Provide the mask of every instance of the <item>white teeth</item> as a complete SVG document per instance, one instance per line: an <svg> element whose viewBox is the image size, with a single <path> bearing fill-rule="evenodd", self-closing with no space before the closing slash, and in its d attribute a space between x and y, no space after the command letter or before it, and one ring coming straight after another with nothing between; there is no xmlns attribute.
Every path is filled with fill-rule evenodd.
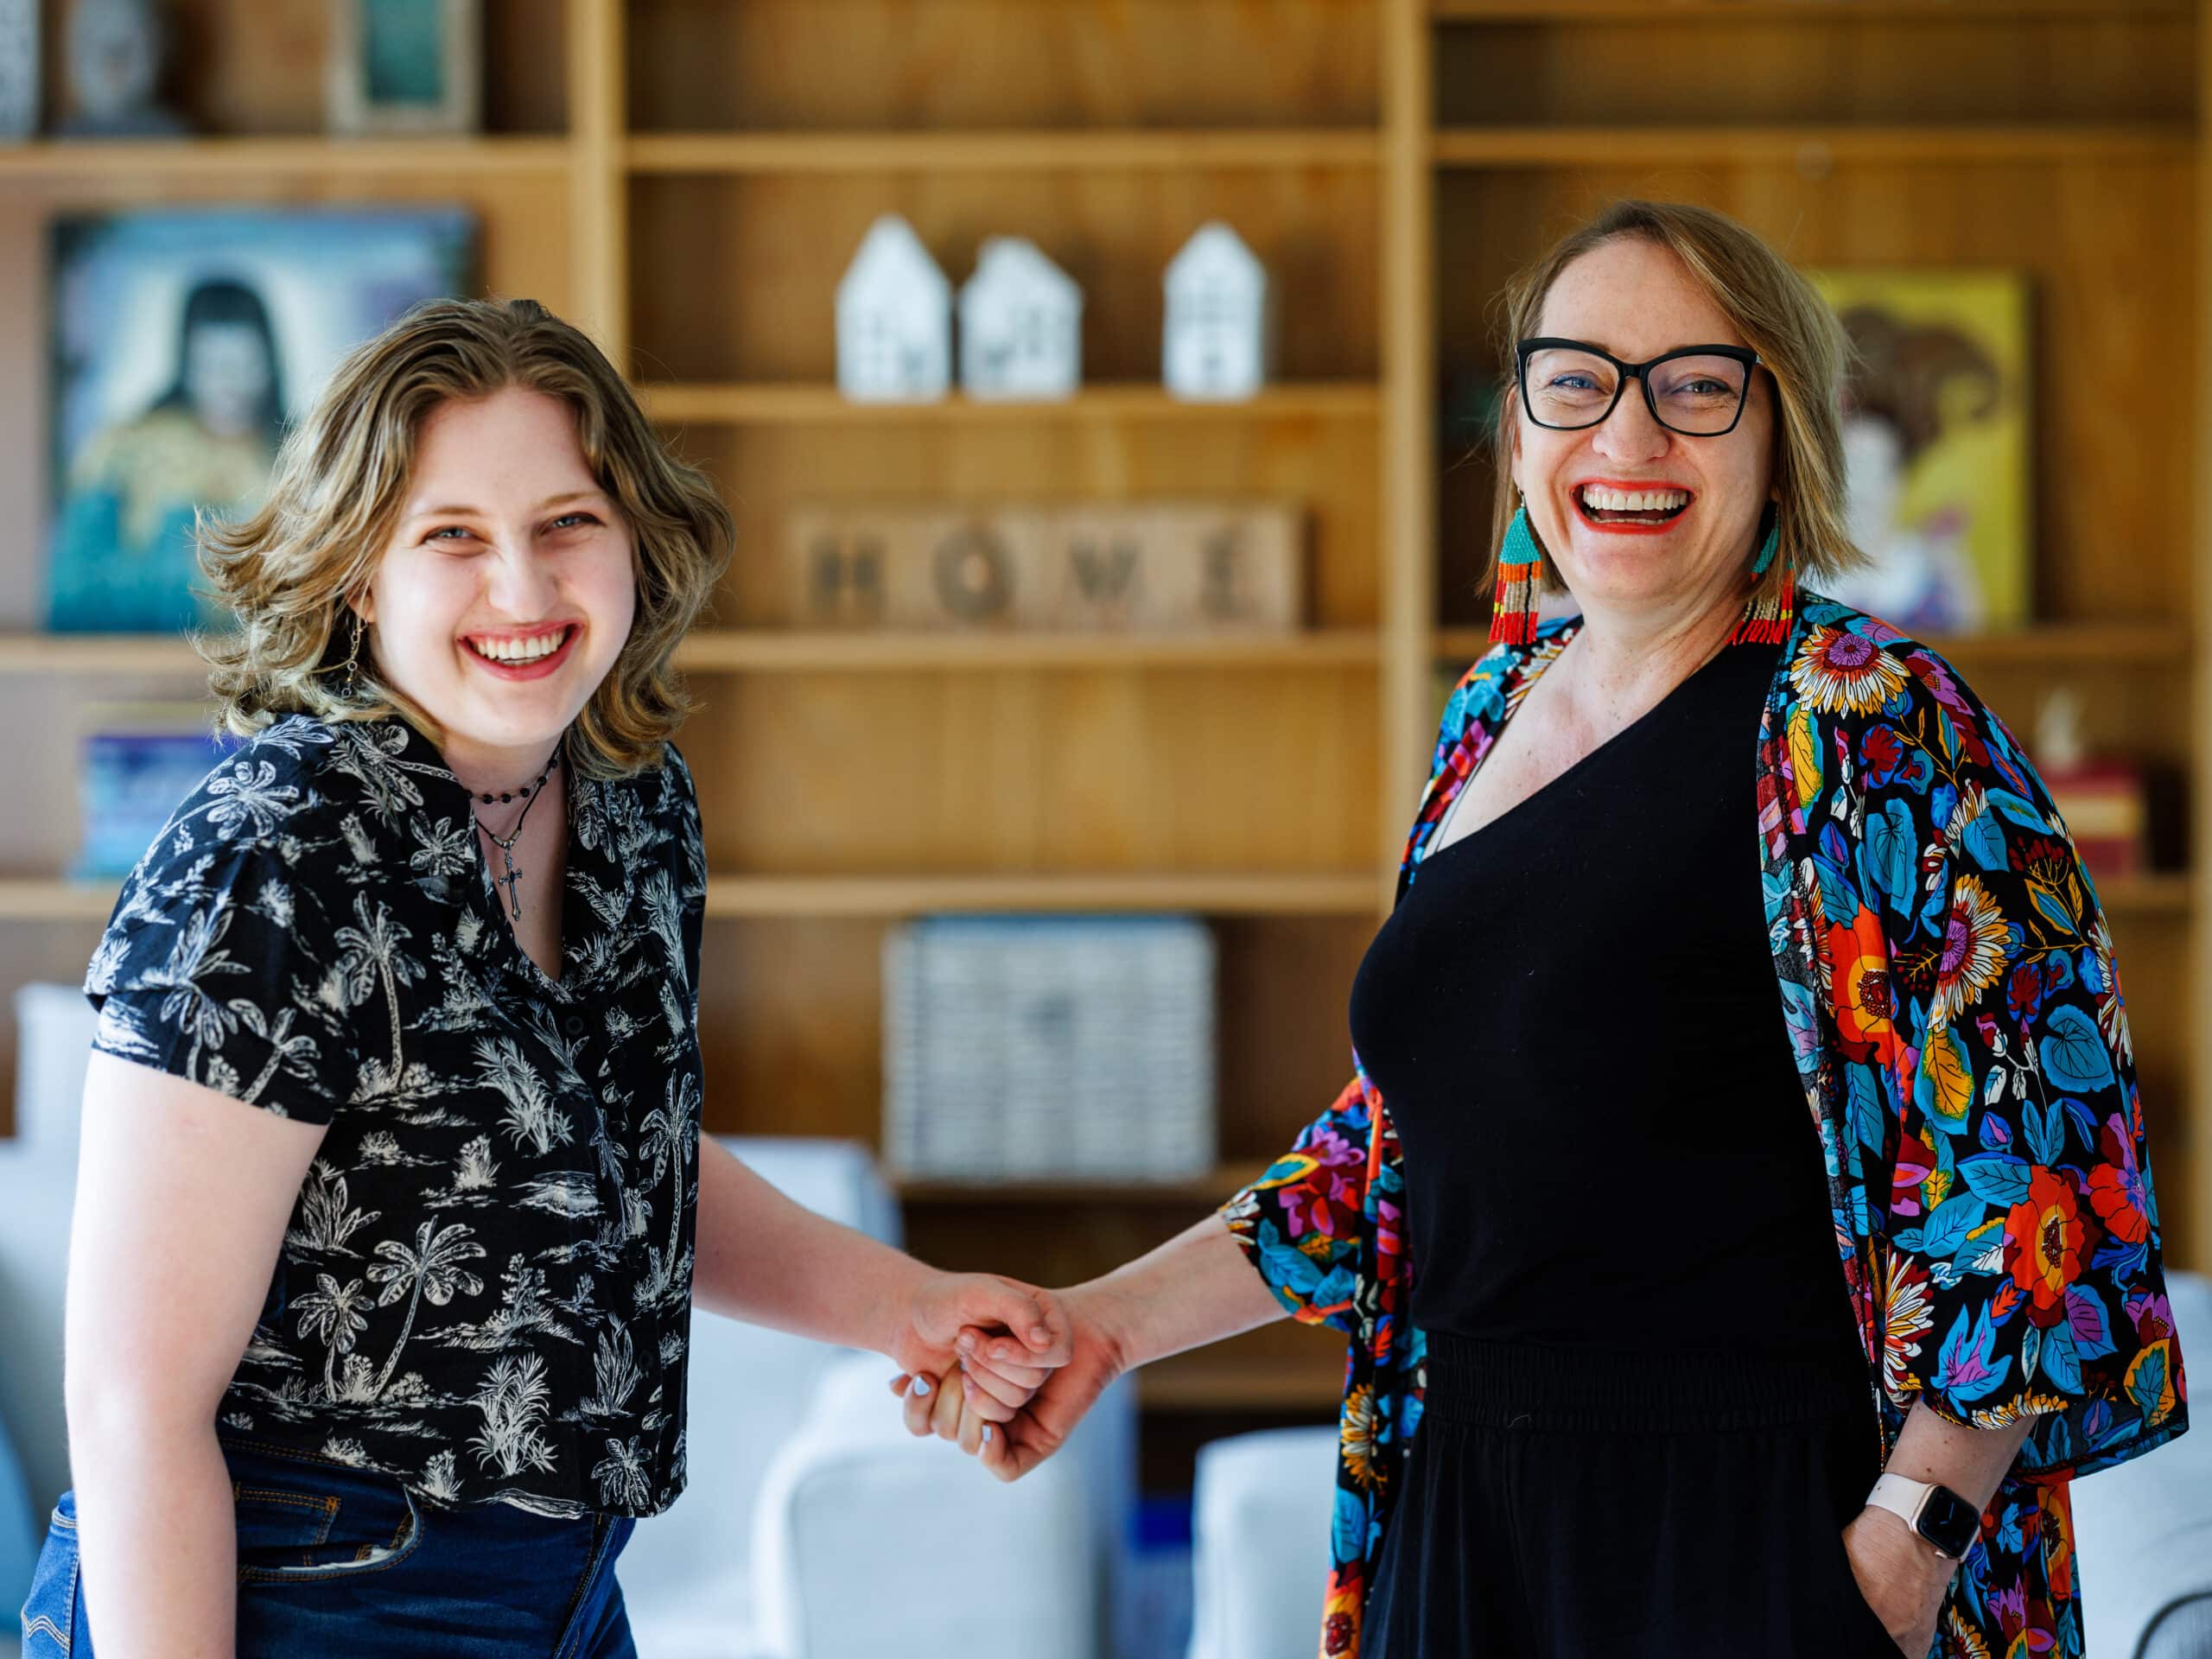
<svg viewBox="0 0 2212 1659"><path fill-rule="evenodd" d="M522 664L541 659L556 651L567 638L568 629L526 641L497 640L467 642L480 654L498 661Z"/></svg>
<svg viewBox="0 0 2212 1659"><path fill-rule="evenodd" d="M1630 492L1585 486L1580 493L1585 505L1593 511L1617 512L1666 511L1687 505L1689 499L1688 493L1677 490L1660 490Z"/></svg>

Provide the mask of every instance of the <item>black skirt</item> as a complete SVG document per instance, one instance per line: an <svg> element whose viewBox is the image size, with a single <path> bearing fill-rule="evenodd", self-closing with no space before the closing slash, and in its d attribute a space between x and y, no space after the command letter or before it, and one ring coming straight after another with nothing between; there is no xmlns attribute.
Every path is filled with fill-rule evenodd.
<svg viewBox="0 0 2212 1659"><path fill-rule="evenodd" d="M1764 1659L1893 1659L1901 1653L1858 1589L1840 1536L1882 1470L1874 1408L1863 1366L1849 1351L1622 1354L1487 1342L1438 1331L1429 1333L1426 1407L1366 1605L1364 1659L1696 1659L1756 1655Z"/></svg>

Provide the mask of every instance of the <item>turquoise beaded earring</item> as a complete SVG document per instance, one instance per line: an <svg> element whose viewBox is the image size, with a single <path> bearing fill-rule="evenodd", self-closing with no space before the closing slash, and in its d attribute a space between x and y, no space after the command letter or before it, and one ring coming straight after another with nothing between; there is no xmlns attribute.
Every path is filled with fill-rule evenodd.
<svg viewBox="0 0 2212 1659"><path fill-rule="evenodd" d="M1779 645L1788 640L1794 622L1794 575L1786 569L1776 591L1770 597L1747 601L1744 615L1729 638L1732 644L1755 643ZM1766 535L1751 569L1754 578L1763 576L1776 559L1779 540L1778 510L1772 514Z"/></svg>
<svg viewBox="0 0 2212 1659"><path fill-rule="evenodd" d="M1539 600L1537 588L1542 552L1529 522L1524 496L1508 525L1499 557L1490 637L1491 643L1528 644L1534 639Z"/></svg>

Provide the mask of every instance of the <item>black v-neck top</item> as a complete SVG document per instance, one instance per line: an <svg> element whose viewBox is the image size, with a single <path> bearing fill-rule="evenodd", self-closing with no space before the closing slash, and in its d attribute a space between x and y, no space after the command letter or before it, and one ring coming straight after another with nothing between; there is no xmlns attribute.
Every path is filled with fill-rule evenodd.
<svg viewBox="0 0 2212 1659"><path fill-rule="evenodd" d="M542 1514L652 1514L671 1503L684 1484L685 1380L702 1083L696 1014L706 874L696 791L680 753L624 779L591 780L569 767L560 979L550 978L517 939L471 823L470 795L430 741L401 719L337 723L299 714L277 721L217 766L184 800L127 879L83 985L100 1016L93 1047L327 1130L296 1204L257 1329L219 1406L219 1430L389 1473L434 1503L510 1503Z"/></svg>
<svg viewBox="0 0 2212 1659"><path fill-rule="evenodd" d="M1766 932L1755 823L1755 739L1777 647L1726 645L1643 715L1504 814L1427 856L1362 962L1351 1001L1355 1047L1388 1105L1403 1147L1415 1324L1479 1338L1614 1350L1649 1345L1827 1347L1861 1370L1815 1127L1791 1052Z"/></svg>

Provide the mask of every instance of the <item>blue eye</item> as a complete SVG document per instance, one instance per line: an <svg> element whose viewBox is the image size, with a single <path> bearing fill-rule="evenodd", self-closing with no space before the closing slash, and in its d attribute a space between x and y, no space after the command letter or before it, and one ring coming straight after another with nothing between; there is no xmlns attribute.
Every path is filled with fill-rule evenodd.
<svg viewBox="0 0 2212 1659"><path fill-rule="evenodd" d="M590 513L582 512L576 512L563 515L554 521L553 528L559 528L573 520L587 523L598 523L597 519Z"/></svg>
<svg viewBox="0 0 2212 1659"><path fill-rule="evenodd" d="M434 530L425 540L435 540L443 538L450 532L454 532L462 537L473 537L474 532L462 526L448 525Z"/></svg>

